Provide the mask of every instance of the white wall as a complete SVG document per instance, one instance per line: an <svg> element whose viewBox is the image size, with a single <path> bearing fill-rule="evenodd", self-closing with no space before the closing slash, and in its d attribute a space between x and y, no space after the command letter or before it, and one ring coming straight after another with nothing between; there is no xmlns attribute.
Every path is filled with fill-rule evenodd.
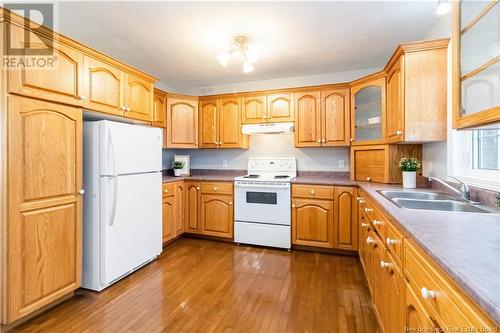
<svg viewBox="0 0 500 333"><path fill-rule="evenodd" d="M435 176L443 179L447 174L447 142L435 142L431 143L423 144L423 174L426 176ZM448 38L451 37L451 14L447 14L439 18L429 31L425 38L426 39ZM451 128L451 79L452 75L451 68L451 42L448 51L448 128Z"/></svg>
<svg viewBox="0 0 500 333"><path fill-rule="evenodd" d="M303 148L299 149L294 147L294 139L293 134L267 134L265 135L255 135L250 137L249 150L233 149L201 149L197 150L171 149L163 151L163 168L170 168L174 154L187 154L191 156L191 168L196 169L224 169L223 164L223 160L227 160L227 169L247 169L247 161L249 157L296 157L299 171L349 171L349 147L327 148ZM344 161L344 167L340 169L339 164L340 160Z"/></svg>

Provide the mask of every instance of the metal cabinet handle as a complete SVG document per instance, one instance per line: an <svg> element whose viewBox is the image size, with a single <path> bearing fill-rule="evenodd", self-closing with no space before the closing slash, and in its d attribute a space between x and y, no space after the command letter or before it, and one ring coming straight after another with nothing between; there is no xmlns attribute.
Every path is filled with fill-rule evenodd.
<svg viewBox="0 0 500 333"><path fill-rule="evenodd" d="M229 202L229 205L232 205L232 202Z"/></svg>
<svg viewBox="0 0 500 333"><path fill-rule="evenodd" d="M127 112L130 112L131 110L130 106L129 108L128 106L126 109Z"/></svg>
<svg viewBox="0 0 500 333"><path fill-rule="evenodd" d="M385 223L383 221L375 220L374 218L373 223L376 227L378 225L382 225Z"/></svg>
<svg viewBox="0 0 500 333"><path fill-rule="evenodd" d="M319 139L316 141L319 143L321 143L321 140Z"/></svg>
<svg viewBox="0 0 500 333"><path fill-rule="evenodd" d="M83 189L81 189L77 192L81 195L83 195L85 192L85 190Z"/></svg>
<svg viewBox="0 0 500 333"><path fill-rule="evenodd" d="M316 191L312 190L311 189L310 194L315 194L315 192Z"/></svg>
<svg viewBox="0 0 500 333"><path fill-rule="evenodd" d="M198 185L196 188L197 191L201 189L200 188Z"/></svg>
<svg viewBox="0 0 500 333"><path fill-rule="evenodd" d="M85 100L86 98L86 96L82 96L84 95L80 96L79 97L80 100Z"/></svg>
<svg viewBox="0 0 500 333"><path fill-rule="evenodd" d="M401 135L402 133L402 131L398 130L396 131L396 135Z"/></svg>
<svg viewBox="0 0 500 333"><path fill-rule="evenodd" d="M366 181L371 182L371 177L366 177Z"/></svg>
<svg viewBox="0 0 500 333"><path fill-rule="evenodd" d="M219 189L216 187L214 187L213 190L216 191Z"/></svg>
<svg viewBox="0 0 500 333"><path fill-rule="evenodd" d="M324 139L323 138L322 143L325 143L326 141L326 139Z"/></svg>
<svg viewBox="0 0 500 333"><path fill-rule="evenodd" d="M383 268L388 268L392 266L392 263L388 262L386 262L382 260L380 263L380 267Z"/></svg>
<svg viewBox="0 0 500 333"><path fill-rule="evenodd" d="M428 288L423 287L421 290L421 294L424 299L435 299L437 295L435 291L431 290L426 289Z"/></svg>
<svg viewBox="0 0 500 333"><path fill-rule="evenodd" d="M364 198L359 196L357 198L358 203L359 202L364 202Z"/></svg>
<svg viewBox="0 0 500 333"><path fill-rule="evenodd" d="M397 240L389 238L388 236L386 239L386 244L389 246L393 245L397 243Z"/></svg>
<svg viewBox="0 0 500 333"><path fill-rule="evenodd" d="M366 207L364 210L366 213L371 212L373 212L373 209L371 208Z"/></svg>
<svg viewBox="0 0 500 333"><path fill-rule="evenodd" d="M361 223L361 227L366 228L370 225L367 223Z"/></svg>
<svg viewBox="0 0 500 333"><path fill-rule="evenodd" d="M349 139L350 142L354 142L354 139L352 138Z"/></svg>
<svg viewBox="0 0 500 333"><path fill-rule="evenodd" d="M165 188L164 193L168 193L168 189L166 189Z"/></svg>
<svg viewBox="0 0 500 333"><path fill-rule="evenodd" d="M368 244L376 244L376 241L371 237L367 237L366 242Z"/></svg>
<svg viewBox="0 0 500 333"><path fill-rule="evenodd" d="M292 204L292 208L295 208L297 206L294 204Z"/></svg>

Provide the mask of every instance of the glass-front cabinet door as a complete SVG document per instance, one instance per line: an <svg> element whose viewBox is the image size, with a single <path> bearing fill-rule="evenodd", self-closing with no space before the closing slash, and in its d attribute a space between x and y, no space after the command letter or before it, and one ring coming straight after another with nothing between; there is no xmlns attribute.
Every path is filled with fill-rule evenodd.
<svg viewBox="0 0 500 333"><path fill-rule="evenodd" d="M453 57L453 128L469 128L500 121L500 5L498 0L489 1L473 0L453 1L453 28L452 39L454 52Z"/></svg>
<svg viewBox="0 0 500 333"><path fill-rule="evenodd" d="M379 144L385 142L385 110L386 106L385 95L385 77L379 77L369 81L365 81L359 84L354 84L351 88L351 102L352 108L351 113L352 131L351 144L355 145L362 144Z"/></svg>

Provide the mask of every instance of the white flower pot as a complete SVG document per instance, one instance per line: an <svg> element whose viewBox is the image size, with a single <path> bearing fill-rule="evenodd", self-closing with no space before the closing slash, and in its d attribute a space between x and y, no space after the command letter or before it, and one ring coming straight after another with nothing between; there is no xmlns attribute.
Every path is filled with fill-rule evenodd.
<svg viewBox="0 0 500 333"><path fill-rule="evenodd" d="M182 169L174 169L174 176L178 176L177 177L181 176L181 173Z"/></svg>
<svg viewBox="0 0 500 333"><path fill-rule="evenodd" d="M405 171L402 172L403 176L403 188L416 188L416 171L411 172Z"/></svg>

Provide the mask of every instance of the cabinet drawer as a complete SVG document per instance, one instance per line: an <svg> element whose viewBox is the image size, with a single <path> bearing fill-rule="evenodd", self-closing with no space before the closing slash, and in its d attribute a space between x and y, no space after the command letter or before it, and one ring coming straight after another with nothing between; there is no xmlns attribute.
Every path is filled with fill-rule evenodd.
<svg viewBox="0 0 500 333"><path fill-rule="evenodd" d="M357 150L353 152L354 164L355 180L363 181L382 182L386 181L384 175L386 167L386 149L370 149L368 150Z"/></svg>
<svg viewBox="0 0 500 333"><path fill-rule="evenodd" d="M231 182L203 182L201 185L201 189L202 193L223 194L232 194L233 192L233 183Z"/></svg>
<svg viewBox="0 0 500 333"><path fill-rule="evenodd" d="M402 265L404 255L403 250L403 241L404 235L391 223L393 222L388 222L386 228L386 235L384 240L387 248L401 267L401 263Z"/></svg>
<svg viewBox="0 0 500 333"><path fill-rule="evenodd" d="M429 258L418 249L411 241L405 240L404 252L405 254L405 272L408 277L410 286L422 302L436 318L442 327L460 326L463 327L491 327L495 325L482 314L475 304L470 300L448 279L443 271ZM427 290L427 297L423 294Z"/></svg>
<svg viewBox="0 0 500 333"><path fill-rule="evenodd" d="M175 184L173 183L163 183L162 186L162 197L166 197L169 196L174 195Z"/></svg>
<svg viewBox="0 0 500 333"><path fill-rule="evenodd" d="M334 190L333 186L321 186L299 185L293 185L292 190L292 196L295 197L311 198L328 199L333 199L334 195Z"/></svg>
<svg viewBox="0 0 500 333"><path fill-rule="evenodd" d="M379 235L385 246L386 234L387 226L389 222L388 221L378 210L375 210L371 222L378 235Z"/></svg>

